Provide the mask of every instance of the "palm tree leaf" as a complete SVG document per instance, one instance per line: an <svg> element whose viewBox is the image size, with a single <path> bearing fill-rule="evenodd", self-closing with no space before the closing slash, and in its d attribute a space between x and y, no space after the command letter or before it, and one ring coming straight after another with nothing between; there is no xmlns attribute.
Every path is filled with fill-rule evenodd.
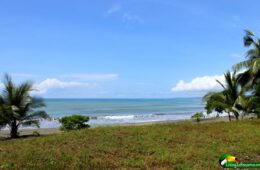
<svg viewBox="0 0 260 170"><path fill-rule="evenodd" d="M32 97L31 99L31 103L30 107L33 108L45 107L47 105L44 103L44 99L42 98L37 97L36 99L36 97Z"/></svg>
<svg viewBox="0 0 260 170"><path fill-rule="evenodd" d="M253 64L252 69L253 74L256 74L260 69L260 58L256 60L255 60Z"/></svg>
<svg viewBox="0 0 260 170"><path fill-rule="evenodd" d="M25 117L24 119L40 119L38 118L46 119L50 119L50 116L44 111L36 111L31 114Z"/></svg>
<svg viewBox="0 0 260 170"><path fill-rule="evenodd" d="M13 95L16 87L15 86L13 82L12 81L11 77L7 74L5 74L4 79L4 92L3 94L6 101L8 103L11 105L12 105L13 101Z"/></svg>
<svg viewBox="0 0 260 170"><path fill-rule="evenodd" d="M259 50L253 49L251 49L247 51L246 56L248 58L252 59L257 58L258 55L259 57Z"/></svg>
<svg viewBox="0 0 260 170"><path fill-rule="evenodd" d="M254 43L254 41L252 37L251 36L247 36L247 34L244 38L244 44L247 48L248 47L252 44Z"/></svg>
<svg viewBox="0 0 260 170"><path fill-rule="evenodd" d="M19 125L28 126L35 126L39 128L40 126L39 120L25 120L27 121L23 121L19 123Z"/></svg>
<svg viewBox="0 0 260 170"><path fill-rule="evenodd" d="M253 36L254 36L254 33L251 31L247 29L243 30L246 32L246 35Z"/></svg>
<svg viewBox="0 0 260 170"><path fill-rule="evenodd" d="M237 75L237 82L241 85L243 89L241 90L248 90L251 86L252 75L251 70L247 69L249 70L244 71L244 72Z"/></svg>
<svg viewBox="0 0 260 170"><path fill-rule="evenodd" d="M243 61L236 64L232 67L233 70L238 71L242 70L244 68L248 68L252 65L252 61L250 60L245 60L247 61Z"/></svg>
<svg viewBox="0 0 260 170"><path fill-rule="evenodd" d="M225 86L218 80L216 80L218 84L219 83L222 87L224 90L225 88Z"/></svg>
<svg viewBox="0 0 260 170"><path fill-rule="evenodd" d="M30 98L29 96L29 92L33 90L32 89L33 84L30 82L24 82L15 89L15 94L14 96L15 104L20 106L23 107L28 101L29 103Z"/></svg>

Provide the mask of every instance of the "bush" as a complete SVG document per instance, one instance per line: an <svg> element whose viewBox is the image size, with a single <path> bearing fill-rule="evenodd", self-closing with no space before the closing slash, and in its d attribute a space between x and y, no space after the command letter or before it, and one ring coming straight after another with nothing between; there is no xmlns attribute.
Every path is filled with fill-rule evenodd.
<svg viewBox="0 0 260 170"><path fill-rule="evenodd" d="M87 116L77 115L74 115L70 116L63 117L58 121L62 124L61 125L60 129L63 131L76 130L84 128L88 128L89 126L90 125L86 124L89 120L89 117Z"/></svg>
<svg viewBox="0 0 260 170"><path fill-rule="evenodd" d="M197 122L200 122L200 119L205 116L203 114L202 112L198 112L196 113L195 114L191 116L191 118L196 119Z"/></svg>
<svg viewBox="0 0 260 170"><path fill-rule="evenodd" d="M33 136L40 136L40 133L37 131L33 131Z"/></svg>

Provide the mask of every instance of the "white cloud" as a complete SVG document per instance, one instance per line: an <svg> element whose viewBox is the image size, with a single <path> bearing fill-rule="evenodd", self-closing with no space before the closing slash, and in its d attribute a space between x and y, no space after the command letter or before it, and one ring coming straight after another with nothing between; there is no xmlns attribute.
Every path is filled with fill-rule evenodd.
<svg viewBox="0 0 260 170"><path fill-rule="evenodd" d="M36 89L35 94L42 94L46 93L49 89L61 89L71 87L88 87L91 85L88 83L84 83L71 81L65 82L67 81L61 81L57 79L53 78L51 79L49 78L35 85L34 87L35 91Z"/></svg>
<svg viewBox="0 0 260 170"><path fill-rule="evenodd" d="M4 84L2 83L0 83L0 89L1 91L4 87Z"/></svg>
<svg viewBox="0 0 260 170"><path fill-rule="evenodd" d="M76 74L65 74L60 77L74 79L81 81L103 81L114 80L118 78L118 74L85 74L80 73Z"/></svg>
<svg viewBox="0 0 260 170"><path fill-rule="evenodd" d="M193 79L189 82L185 82L182 80L179 81L176 86L171 89L172 92L176 92L193 91L204 91L217 90L221 88L221 87L217 82L216 80L219 80L220 82L224 82L224 75L216 75L214 76L209 76L197 77Z"/></svg>
<svg viewBox="0 0 260 170"><path fill-rule="evenodd" d="M120 11L122 7L120 4L115 4L110 8L108 9L106 13L109 15Z"/></svg>

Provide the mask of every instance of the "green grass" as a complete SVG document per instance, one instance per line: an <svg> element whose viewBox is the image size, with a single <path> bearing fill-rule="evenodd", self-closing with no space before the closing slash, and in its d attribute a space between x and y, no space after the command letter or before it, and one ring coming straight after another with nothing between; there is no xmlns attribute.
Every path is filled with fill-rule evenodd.
<svg viewBox="0 0 260 170"><path fill-rule="evenodd" d="M237 157L243 161L260 161L260 120L245 120L247 121L229 122L207 123L199 124L190 122L139 126L101 127L70 132L56 135L22 139L10 140L0 142L0 167L3 169L98 169L220 169L218 162L220 155L225 153L229 153Z"/></svg>

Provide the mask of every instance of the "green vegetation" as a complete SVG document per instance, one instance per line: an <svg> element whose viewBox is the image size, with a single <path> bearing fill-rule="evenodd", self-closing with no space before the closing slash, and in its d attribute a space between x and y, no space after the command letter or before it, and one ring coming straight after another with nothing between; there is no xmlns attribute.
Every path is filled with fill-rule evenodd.
<svg viewBox="0 0 260 170"><path fill-rule="evenodd" d="M229 116L229 120L231 121L231 118L230 113L233 113L235 116L237 120L239 115L238 110L234 109L236 104L237 104L237 99L240 94L239 88L236 77L235 76L235 71L232 75L230 74L232 73L228 72L224 74L225 80L225 85L221 83L221 82L217 80L218 83L223 87L223 91L219 92L211 92L205 95L203 99L207 102L205 107L208 113L210 113L214 110L218 111L219 112L223 112L223 111L227 112Z"/></svg>
<svg viewBox="0 0 260 170"><path fill-rule="evenodd" d="M35 126L39 127L39 118L43 118L45 119L49 118L48 114L44 111L38 109L45 106L43 100L39 98L35 98L31 97L29 93L33 90L33 84L30 82L25 82L19 85L18 86L14 84L10 76L9 75L5 75L4 80L4 90L3 92L0 96L0 127L4 127L8 125L10 128L10 135L13 139L14 138L18 137L18 129L21 125L24 126Z"/></svg>
<svg viewBox="0 0 260 170"><path fill-rule="evenodd" d="M76 130L84 128L88 128L90 126L86 123L89 121L89 117L87 116L77 115L74 115L70 116L63 117L58 121L62 124L61 125L60 129L63 131Z"/></svg>
<svg viewBox="0 0 260 170"><path fill-rule="evenodd" d="M238 121L239 116L243 117L244 115L248 114L253 113L257 114L258 118L260 117L260 39L256 38L254 34L250 31L246 30L246 34L244 38L244 45L247 47L251 47L246 54L247 60L239 63L233 66L234 71L232 75L229 71L224 74L225 78L225 83L223 84L217 80L219 84L223 87L223 91L217 92L211 92L205 95L203 99L206 101L206 106L205 108L209 114L214 110L220 113L224 111L228 113L230 122L232 113ZM241 73L237 74L238 71L242 71L244 69L246 70Z"/></svg>
<svg viewBox="0 0 260 170"><path fill-rule="evenodd" d="M191 118L196 119L197 122L200 122L200 119L204 117L203 113L202 112L199 112L195 113L195 114L191 116Z"/></svg>
<svg viewBox="0 0 260 170"><path fill-rule="evenodd" d="M33 131L32 135L35 136L40 136L40 133L37 131Z"/></svg>
<svg viewBox="0 0 260 170"><path fill-rule="evenodd" d="M226 122L204 123L199 124L191 122L162 124L154 125L136 126L101 127L72 131L57 135L2 141L0 145L0 163L1 167L10 167L14 169L194 169L220 169L218 160L221 155L227 153L234 155L241 160L246 161L260 161L260 155L259 140L260 138L260 120L256 119L252 120L243 120L236 122Z"/></svg>

